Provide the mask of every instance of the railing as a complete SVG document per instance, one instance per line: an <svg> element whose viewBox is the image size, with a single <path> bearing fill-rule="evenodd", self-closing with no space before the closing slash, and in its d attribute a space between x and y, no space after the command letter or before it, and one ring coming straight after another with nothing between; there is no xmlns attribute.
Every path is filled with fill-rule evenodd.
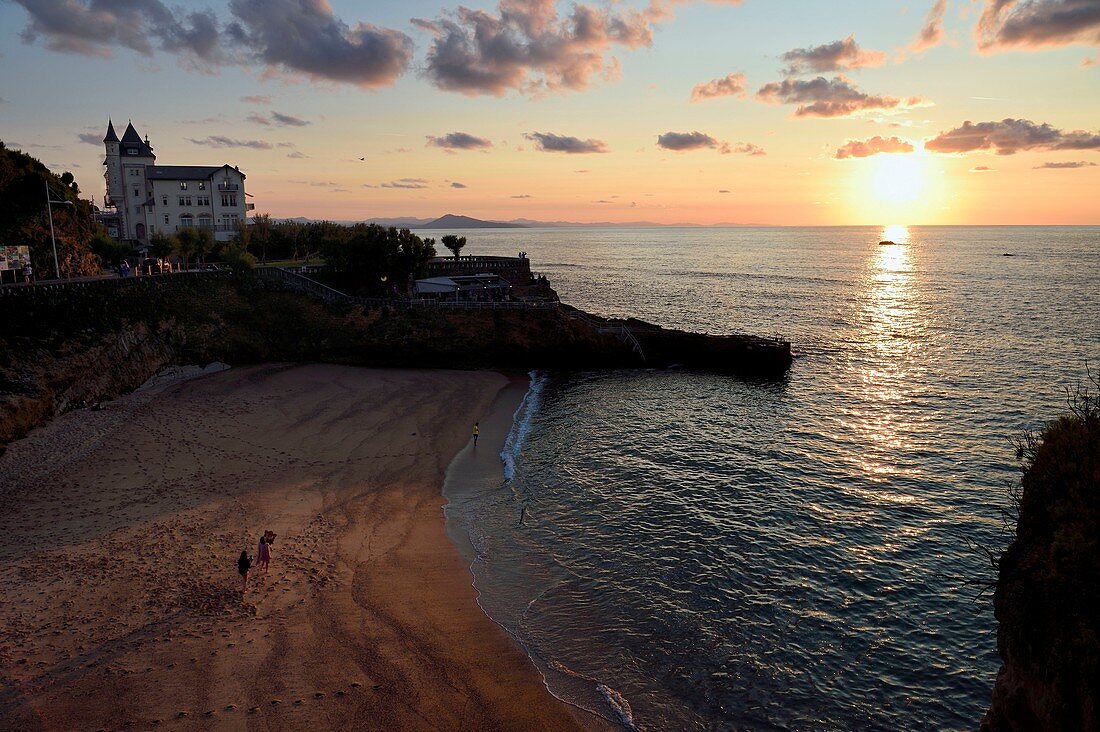
<svg viewBox="0 0 1100 732"><path fill-rule="evenodd" d="M248 211L255 210L255 203L253 203L249 202L245 204L245 209Z"/></svg>
<svg viewBox="0 0 1100 732"><path fill-rule="evenodd" d="M262 279L278 282L286 285L295 290L311 295L329 303L338 302L347 303L354 302L356 298L300 274L278 267L258 267L253 270L256 275Z"/></svg>
<svg viewBox="0 0 1100 732"><path fill-rule="evenodd" d="M581 321L593 328L600 333L615 335L621 341L631 347L632 351L638 354L642 361L646 360L641 344L630 328L623 324L599 320L579 311L569 311L566 315L572 319Z"/></svg>
<svg viewBox="0 0 1100 732"><path fill-rule="evenodd" d="M239 191L239 184L231 183L224 183L218 183L217 187L219 191Z"/></svg>
<svg viewBox="0 0 1100 732"><path fill-rule="evenodd" d="M461 256L456 258L452 256L440 256L429 260L429 264L446 263L492 263L499 264L510 263L519 265L530 261L525 258L498 256L470 255L468 256Z"/></svg>
<svg viewBox="0 0 1100 732"><path fill-rule="evenodd" d="M314 273L324 268L315 266L303 266L296 268L268 267L257 267L252 271L261 279L279 283L300 292L311 295L326 302L333 303L357 304L372 308L387 307L399 309L417 308L451 310L555 310L558 306L558 302L532 301L520 301L482 302L476 301L443 302L435 300L418 300L394 298L373 298L353 296L330 287L299 272Z"/></svg>
<svg viewBox="0 0 1100 732"><path fill-rule="evenodd" d="M46 280L28 284L7 284L0 287L0 297L22 297L78 290L97 289L112 289L163 285L203 279L229 279L233 274L227 270L186 270L165 273L135 276L121 278L114 275L106 275L65 279Z"/></svg>

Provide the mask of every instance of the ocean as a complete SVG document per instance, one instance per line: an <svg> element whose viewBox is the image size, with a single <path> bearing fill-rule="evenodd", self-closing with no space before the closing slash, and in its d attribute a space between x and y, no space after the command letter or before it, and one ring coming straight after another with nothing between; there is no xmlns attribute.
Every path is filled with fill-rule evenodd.
<svg viewBox="0 0 1100 732"><path fill-rule="evenodd" d="M564 301L603 316L636 316L661 325L715 333L780 334L791 341L797 357L786 379L752 382L715 374L639 369L609 372L535 373L503 454L505 479L449 497L448 526L469 536L474 579L483 609L523 645L555 695L632 730L959 730L977 728L999 667L991 592L984 590L996 575L981 547L999 552L1009 539L1002 520L1018 470L1011 439L1065 412L1066 393L1100 365L1100 227L853 227L843 228L468 230L466 254L529 255L534 271L547 275Z"/></svg>

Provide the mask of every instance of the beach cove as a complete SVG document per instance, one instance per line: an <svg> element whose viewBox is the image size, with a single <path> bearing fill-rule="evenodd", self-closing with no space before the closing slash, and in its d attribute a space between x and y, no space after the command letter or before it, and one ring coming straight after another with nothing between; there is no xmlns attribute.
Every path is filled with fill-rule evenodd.
<svg viewBox="0 0 1100 732"><path fill-rule="evenodd" d="M522 650L478 608L468 569L444 530L440 485L454 455L469 451L470 426L499 399L519 400L524 390L499 373L368 369L328 365L262 365L139 390L95 410L71 411L9 446L0 461L0 670L0 727L23 729L178 728L311 728L570 729L580 726L573 710L552 698ZM242 603L235 563L242 548L254 555L259 534L269 528L279 533L269 574L253 569ZM483 423L479 449L498 454L509 425L504 419ZM492 412L515 410L497 402Z"/></svg>

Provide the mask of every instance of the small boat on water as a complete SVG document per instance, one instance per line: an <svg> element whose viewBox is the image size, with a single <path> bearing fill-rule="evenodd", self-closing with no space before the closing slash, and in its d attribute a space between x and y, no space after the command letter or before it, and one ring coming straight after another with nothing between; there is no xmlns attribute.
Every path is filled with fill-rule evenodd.
<svg viewBox="0 0 1100 732"><path fill-rule="evenodd" d="M898 245L894 241L890 240L883 240L879 242L880 247L881 246L894 246Z"/></svg>

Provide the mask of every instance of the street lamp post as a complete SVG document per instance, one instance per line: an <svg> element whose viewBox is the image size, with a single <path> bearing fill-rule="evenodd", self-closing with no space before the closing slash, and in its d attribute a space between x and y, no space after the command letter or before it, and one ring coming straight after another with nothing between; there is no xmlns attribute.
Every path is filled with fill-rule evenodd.
<svg viewBox="0 0 1100 732"><path fill-rule="evenodd" d="M50 229L52 246L56 277L60 280L61 276L59 265L54 227L52 215L52 205L55 201L51 200L48 181L44 181L46 189L46 196ZM74 205L71 201L65 200L63 203L70 206ZM56 202L62 203L60 200Z"/></svg>

